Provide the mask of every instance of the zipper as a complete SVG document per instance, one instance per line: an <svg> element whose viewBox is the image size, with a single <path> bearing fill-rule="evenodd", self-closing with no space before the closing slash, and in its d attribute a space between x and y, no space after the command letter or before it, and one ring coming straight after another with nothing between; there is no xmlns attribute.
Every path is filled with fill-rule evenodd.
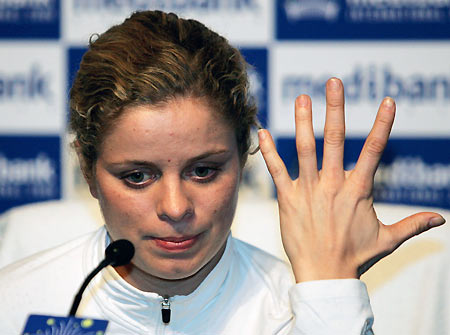
<svg viewBox="0 0 450 335"><path fill-rule="evenodd" d="M170 301L168 296L164 296L161 303L161 308L162 320L164 324L168 324L170 322L171 312L170 305Z"/></svg>

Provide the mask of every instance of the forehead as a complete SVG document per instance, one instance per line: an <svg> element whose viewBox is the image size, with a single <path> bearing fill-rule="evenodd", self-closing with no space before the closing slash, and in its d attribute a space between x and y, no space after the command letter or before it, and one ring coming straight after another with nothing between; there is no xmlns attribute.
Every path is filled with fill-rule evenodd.
<svg viewBox="0 0 450 335"><path fill-rule="evenodd" d="M162 159L175 154L182 159L186 156L200 154L206 150L237 150L235 135L231 126L205 99L199 98L185 97L171 100L165 104L156 106L150 105L129 106L125 108L121 116L107 134L100 149L100 155L114 156L130 159L139 159L131 156L148 155L151 151L152 159Z"/></svg>

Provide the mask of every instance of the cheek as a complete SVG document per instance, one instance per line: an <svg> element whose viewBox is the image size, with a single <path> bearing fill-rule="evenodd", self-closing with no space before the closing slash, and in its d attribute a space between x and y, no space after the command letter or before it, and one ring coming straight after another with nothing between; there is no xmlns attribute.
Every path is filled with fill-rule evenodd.
<svg viewBox="0 0 450 335"><path fill-rule="evenodd" d="M99 196L98 198L100 207L106 223L110 227L116 229L120 229L121 226L130 226L126 223L132 223L140 220L139 217L146 215L142 209L144 206L143 201L136 197L128 196L126 192L121 191L120 185L115 185L111 182L106 185L102 185L105 187L98 187L98 192ZM148 215L148 204L145 205L146 209Z"/></svg>
<svg viewBox="0 0 450 335"><path fill-rule="evenodd" d="M208 205L210 210L213 217L216 222L220 222L224 225L231 225L236 207L238 195L239 184L237 178L229 179L229 180L219 187L218 187L213 191L211 196L205 196Z"/></svg>
<svg viewBox="0 0 450 335"><path fill-rule="evenodd" d="M126 198L118 191L114 187L110 187L103 185L99 185L97 188L98 198L100 206L105 215L111 212L120 212L122 205L126 203Z"/></svg>

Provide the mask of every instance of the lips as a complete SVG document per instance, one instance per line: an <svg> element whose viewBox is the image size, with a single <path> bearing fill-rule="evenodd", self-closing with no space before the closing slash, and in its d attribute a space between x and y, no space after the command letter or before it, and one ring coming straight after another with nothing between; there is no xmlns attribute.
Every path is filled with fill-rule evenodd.
<svg viewBox="0 0 450 335"><path fill-rule="evenodd" d="M167 251L173 251L171 252L180 251L184 251L189 249L194 246L198 239L199 235L194 236L176 237L154 238L153 239L157 247L158 247Z"/></svg>

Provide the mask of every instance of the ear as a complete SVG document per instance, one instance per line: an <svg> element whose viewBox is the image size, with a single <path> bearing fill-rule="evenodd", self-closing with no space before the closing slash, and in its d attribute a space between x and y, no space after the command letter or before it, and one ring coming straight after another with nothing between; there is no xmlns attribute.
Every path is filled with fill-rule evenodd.
<svg viewBox="0 0 450 335"><path fill-rule="evenodd" d="M89 190L91 194L94 198L98 199L98 194L96 185L95 180L95 174L94 167L90 168L89 168L87 164L84 156L82 153L81 146L78 141L79 140L75 140L74 145L77 155L79 161L79 165L84 178L87 184L88 184Z"/></svg>
<svg viewBox="0 0 450 335"><path fill-rule="evenodd" d="M88 185L89 189L90 192L92 196L96 199L98 199L98 194L96 185L94 180L95 178L93 176L89 179L88 180L85 175L85 178L85 179Z"/></svg>

